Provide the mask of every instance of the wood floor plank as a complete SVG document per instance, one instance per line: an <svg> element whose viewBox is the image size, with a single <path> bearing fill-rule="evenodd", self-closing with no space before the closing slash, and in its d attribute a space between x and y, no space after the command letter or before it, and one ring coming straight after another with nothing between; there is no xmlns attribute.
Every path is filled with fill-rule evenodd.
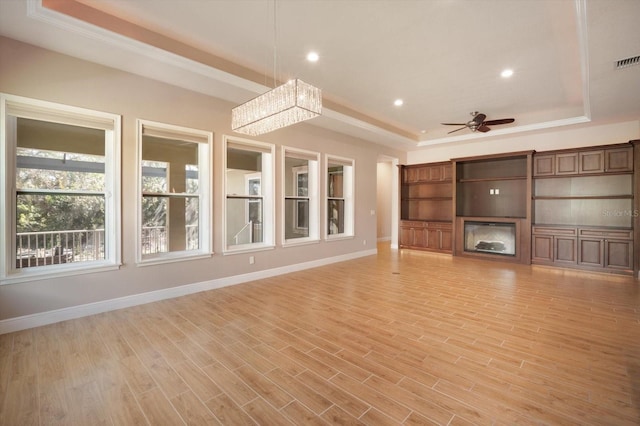
<svg viewBox="0 0 640 426"><path fill-rule="evenodd" d="M225 425L257 425L256 421L251 418L247 413L226 394L222 394L213 398L205 403L210 410L221 423Z"/></svg>
<svg viewBox="0 0 640 426"><path fill-rule="evenodd" d="M148 420L151 425L162 425L166 424L177 425L185 425L185 422L159 388L155 388L137 397L139 403Z"/></svg>
<svg viewBox="0 0 640 426"><path fill-rule="evenodd" d="M317 414L320 414L330 407L333 403L322 395L308 387L303 382L279 369L268 372L267 377L280 386L284 390L291 395L295 395L296 401L303 404L308 409Z"/></svg>
<svg viewBox="0 0 640 426"><path fill-rule="evenodd" d="M188 391L171 398L170 400L173 406L180 415L185 423L188 425L200 426L221 425L218 419L216 419L209 409L195 396L193 392Z"/></svg>
<svg viewBox="0 0 640 426"><path fill-rule="evenodd" d="M377 255L41 327L0 336L0 426L26 425L265 424L430 424L462 426L473 424L640 425L640 292L633 278L477 260L409 250L391 250L388 244L381 244Z"/></svg>
<svg viewBox="0 0 640 426"><path fill-rule="evenodd" d="M317 416L317 414L308 409L308 408L297 401L293 401L282 409L281 412L291 420L295 425L324 426L329 425L323 419Z"/></svg>

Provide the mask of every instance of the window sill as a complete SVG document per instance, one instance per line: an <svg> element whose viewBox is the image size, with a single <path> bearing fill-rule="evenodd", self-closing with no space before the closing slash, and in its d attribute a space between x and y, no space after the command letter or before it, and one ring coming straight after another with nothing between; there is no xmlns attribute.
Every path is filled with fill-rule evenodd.
<svg viewBox="0 0 640 426"><path fill-rule="evenodd" d="M35 268L22 269L15 271L9 275L0 279L0 285L14 284L18 283L41 280L59 278L69 276L103 272L118 270L122 264L106 263L95 263L90 265L68 267L69 265L59 266L61 265L53 265L49 267L44 266Z"/></svg>
<svg viewBox="0 0 640 426"><path fill-rule="evenodd" d="M259 245L246 245L231 249L226 249L223 253L223 255L230 255L247 253L271 250L275 249L275 245Z"/></svg>
<svg viewBox="0 0 640 426"><path fill-rule="evenodd" d="M213 253L206 253L202 252L192 253L178 252L180 253L167 253L155 256L150 256L142 259L137 262L136 266L141 267L151 266L170 263L202 259L204 259L212 257Z"/></svg>
<svg viewBox="0 0 640 426"><path fill-rule="evenodd" d="M300 239L298 240L295 239L291 240L286 240L282 245L283 248L292 247L296 247L306 245L318 244L321 241L318 239Z"/></svg>
<svg viewBox="0 0 640 426"><path fill-rule="evenodd" d="M337 241L354 239L355 237L354 235L340 234L333 234L335 235L330 235L326 236L325 240L329 242L330 241Z"/></svg>

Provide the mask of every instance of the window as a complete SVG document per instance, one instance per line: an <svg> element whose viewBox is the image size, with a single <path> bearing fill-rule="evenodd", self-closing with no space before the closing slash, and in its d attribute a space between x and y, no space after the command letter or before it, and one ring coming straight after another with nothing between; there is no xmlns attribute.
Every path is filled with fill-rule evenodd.
<svg viewBox="0 0 640 426"><path fill-rule="evenodd" d="M274 164L274 145L236 138L224 137L226 154L225 159L225 225L225 252L228 253L274 247L274 209L274 180L273 176Z"/></svg>
<svg viewBox="0 0 640 426"><path fill-rule="evenodd" d="M120 163L120 116L10 95L0 95L2 109L0 151L1 166L0 181L2 192L0 218L0 243L5 254L0 259L0 279L6 283L115 268L120 265Z"/></svg>
<svg viewBox="0 0 640 426"><path fill-rule="evenodd" d="M138 218L138 263L155 263L210 255L210 206L211 202L210 177L210 147L212 143L212 133L208 132L148 121L138 120L139 197Z"/></svg>
<svg viewBox="0 0 640 426"><path fill-rule="evenodd" d="M326 191L327 196L326 200L327 226L326 234L328 239L353 236L354 232L354 160L331 156L327 156Z"/></svg>
<svg viewBox="0 0 640 426"><path fill-rule="evenodd" d="M283 148L283 176L282 181L284 185L284 202L283 209L284 213L283 238L284 244L300 243L319 240L318 178L319 154L311 152L287 148Z"/></svg>

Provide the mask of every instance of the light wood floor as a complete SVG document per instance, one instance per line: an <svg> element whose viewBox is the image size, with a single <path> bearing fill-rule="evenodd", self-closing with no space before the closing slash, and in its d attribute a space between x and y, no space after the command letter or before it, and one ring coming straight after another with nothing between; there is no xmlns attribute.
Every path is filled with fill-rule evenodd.
<svg viewBox="0 0 640 426"><path fill-rule="evenodd" d="M52 425L311 424L384 424L499 425L525 424L636 425L640 423L640 286L632 279L449 257L430 253L391 250L381 244L379 255L306 271L0 336L0 423L4 425Z"/></svg>

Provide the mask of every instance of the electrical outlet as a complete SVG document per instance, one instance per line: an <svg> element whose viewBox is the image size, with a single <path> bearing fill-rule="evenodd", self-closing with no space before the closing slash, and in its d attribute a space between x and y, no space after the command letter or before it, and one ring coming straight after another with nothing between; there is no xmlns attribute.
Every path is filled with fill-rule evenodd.
<svg viewBox="0 0 640 426"><path fill-rule="evenodd" d="M366 239L363 240L363 245L366 245L367 243Z"/></svg>
<svg viewBox="0 0 640 426"><path fill-rule="evenodd" d="M255 263L255 259L254 256L250 256L249 259L249 264L253 264Z"/></svg>

